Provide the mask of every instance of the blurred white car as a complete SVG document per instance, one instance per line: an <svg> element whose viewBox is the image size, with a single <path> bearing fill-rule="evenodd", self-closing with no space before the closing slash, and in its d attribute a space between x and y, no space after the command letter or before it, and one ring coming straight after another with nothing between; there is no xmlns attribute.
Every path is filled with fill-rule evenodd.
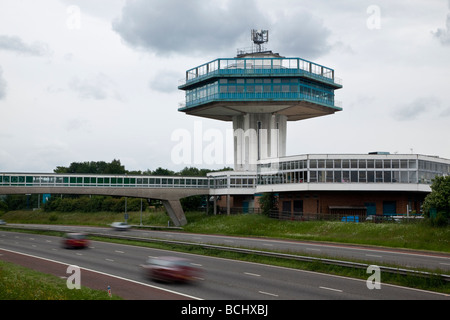
<svg viewBox="0 0 450 320"><path fill-rule="evenodd" d="M6 225L6 222L4 220L0 220L0 225Z"/></svg>
<svg viewBox="0 0 450 320"><path fill-rule="evenodd" d="M111 224L111 227L115 229L116 230L127 230L132 227L131 226L124 222L115 222Z"/></svg>

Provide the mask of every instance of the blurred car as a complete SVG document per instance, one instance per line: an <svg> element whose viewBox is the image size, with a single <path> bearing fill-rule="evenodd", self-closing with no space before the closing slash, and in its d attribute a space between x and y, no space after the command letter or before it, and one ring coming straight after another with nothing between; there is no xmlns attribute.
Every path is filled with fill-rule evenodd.
<svg viewBox="0 0 450 320"><path fill-rule="evenodd" d="M127 230L132 227L131 226L124 222L115 222L111 224L111 227L115 229L116 230Z"/></svg>
<svg viewBox="0 0 450 320"><path fill-rule="evenodd" d="M142 265L145 275L149 278L153 280L161 281L166 282L189 282L194 280L201 275L202 271L199 267L193 265L191 261L187 259L167 256L165 257L151 258L147 260L146 264Z"/></svg>
<svg viewBox="0 0 450 320"><path fill-rule="evenodd" d="M6 222L4 220L0 220L0 225L6 225Z"/></svg>
<svg viewBox="0 0 450 320"><path fill-rule="evenodd" d="M90 242L87 238L86 234L82 233L68 233L64 235L62 242L62 246L65 248L86 248L89 246Z"/></svg>

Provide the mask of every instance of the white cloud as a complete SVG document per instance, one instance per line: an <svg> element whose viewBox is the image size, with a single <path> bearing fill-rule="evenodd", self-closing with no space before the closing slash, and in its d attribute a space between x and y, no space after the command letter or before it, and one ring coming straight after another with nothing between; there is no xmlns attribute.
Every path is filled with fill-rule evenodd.
<svg viewBox="0 0 450 320"><path fill-rule="evenodd" d="M447 16L446 23L446 28L440 28L435 32L433 32L434 36L444 45L450 45L450 12Z"/></svg>
<svg viewBox="0 0 450 320"><path fill-rule="evenodd" d="M35 42L30 44L26 43L18 36L14 36L0 35L0 50L12 51L13 52L24 55L37 56L45 56L50 54L50 50L47 44L39 42Z"/></svg>
<svg viewBox="0 0 450 320"><path fill-rule="evenodd" d="M113 98L121 101L121 97L117 90L116 90L114 82L105 74L100 73L91 79L80 79L76 76L71 79L69 83L69 88L75 91L81 99L86 99L103 100L109 98Z"/></svg>

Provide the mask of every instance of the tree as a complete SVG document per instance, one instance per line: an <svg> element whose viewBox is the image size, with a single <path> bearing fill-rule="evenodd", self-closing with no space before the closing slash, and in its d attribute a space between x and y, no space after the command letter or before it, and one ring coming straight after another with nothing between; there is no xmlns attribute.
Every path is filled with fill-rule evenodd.
<svg viewBox="0 0 450 320"><path fill-rule="evenodd" d="M120 164L120 160L115 159L109 163L103 161L73 162L67 167L59 166L53 171L56 173L77 173L100 174L123 174L127 173L124 166Z"/></svg>
<svg viewBox="0 0 450 320"><path fill-rule="evenodd" d="M277 197L272 193L264 193L259 199L260 206L262 214L268 215L271 213L270 212L277 209Z"/></svg>
<svg viewBox="0 0 450 320"><path fill-rule="evenodd" d="M430 218L434 219L438 219L442 220L439 224L447 223L450 216L450 176L437 176L432 180L432 184L431 186L432 192L426 196L423 206L425 212ZM437 214L435 217L429 213L436 212Z"/></svg>

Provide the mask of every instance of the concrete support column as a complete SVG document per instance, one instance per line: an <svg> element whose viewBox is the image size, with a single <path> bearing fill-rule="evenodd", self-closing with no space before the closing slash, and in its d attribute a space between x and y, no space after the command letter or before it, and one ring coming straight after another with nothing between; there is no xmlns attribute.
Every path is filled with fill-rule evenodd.
<svg viewBox="0 0 450 320"><path fill-rule="evenodd" d="M281 157L285 156L286 150L286 139L287 117L282 115L267 113L255 113L251 114L246 114L233 117L234 143L234 169L237 171L256 171L256 165L258 160Z"/></svg>
<svg viewBox="0 0 450 320"><path fill-rule="evenodd" d="M179 200L162 200L162 202L169 216L173 222L175 226L179 227L187 224L187 220L183 209Z"/></svg>

